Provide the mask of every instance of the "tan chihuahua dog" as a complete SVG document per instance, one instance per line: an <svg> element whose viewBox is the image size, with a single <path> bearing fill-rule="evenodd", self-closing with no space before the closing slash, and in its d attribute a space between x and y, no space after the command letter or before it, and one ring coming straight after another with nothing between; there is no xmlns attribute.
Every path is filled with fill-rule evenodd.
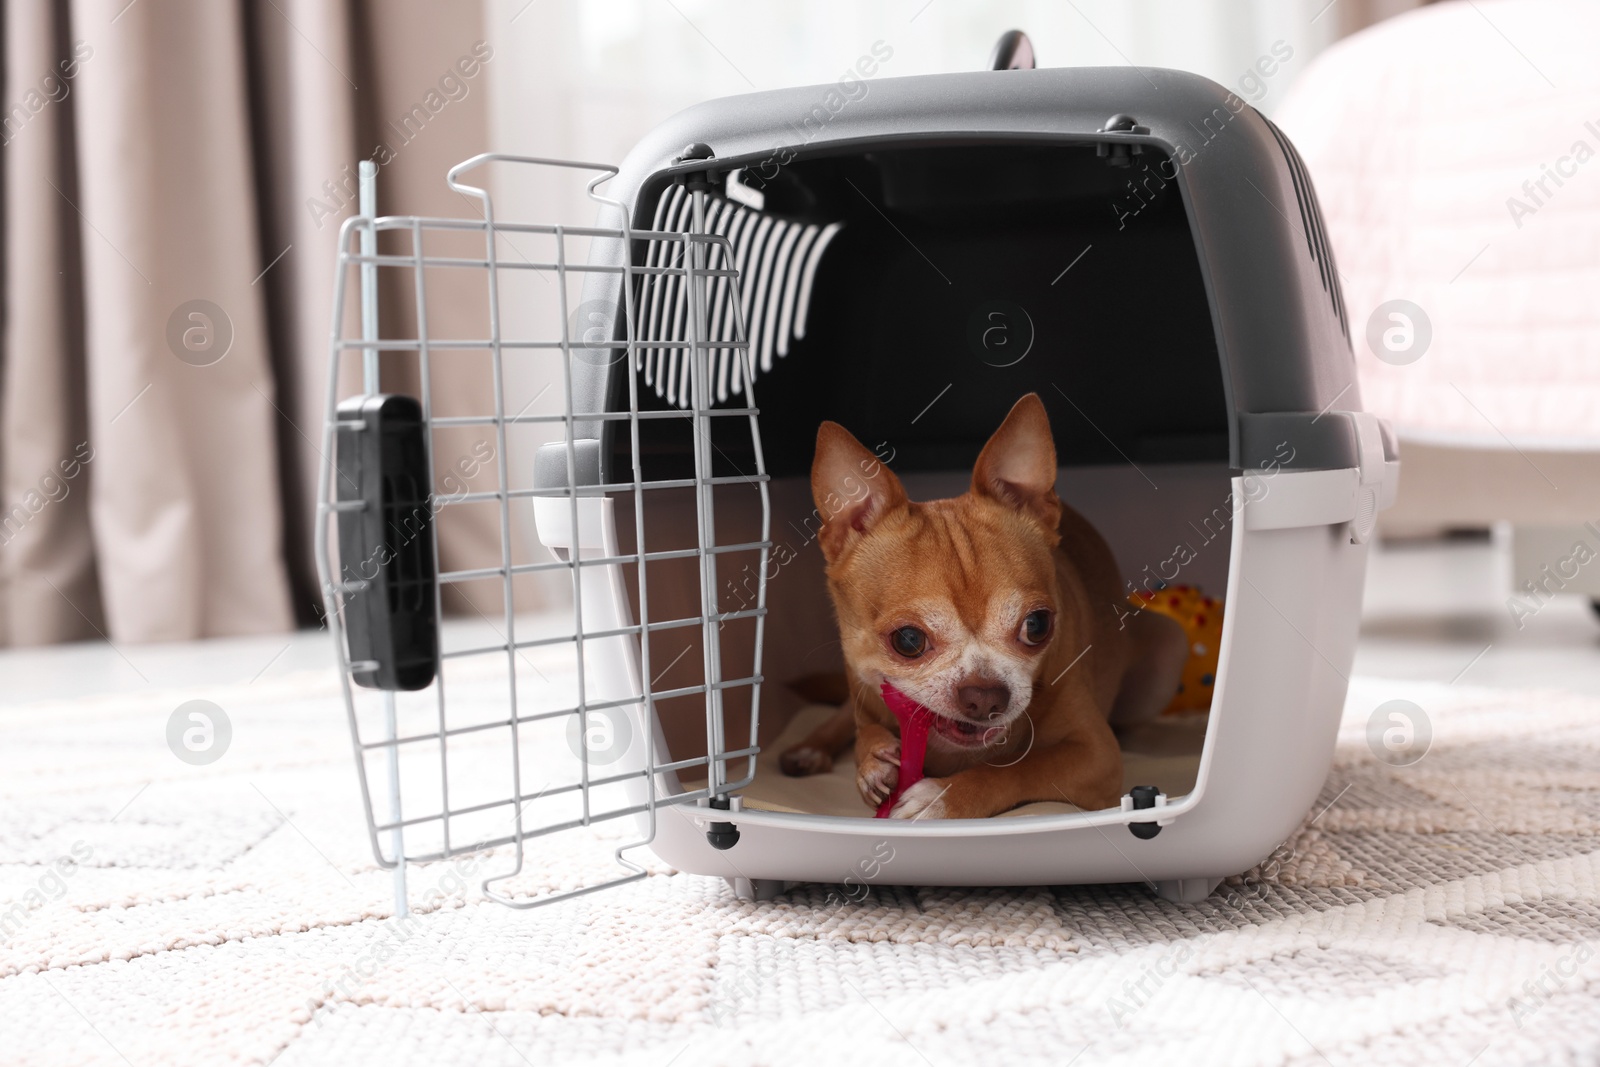
<svg viewBox="0 0 1600 1067"><path fill-rule="evenodd" d="M978 457L969 491L958 498L911 503L899 479L843 427L827 421L819 429L812 475L813 495L823 522L819 535L852 691L847 708L781 757L786 774L825 772L854 736L858 788L866 804L876 806L895 789L899 772L897 724L878 691L886 681L934 713L923 778L900 797L891 817L974 818L995 815L1027 802L1066 800L1085 810L1117 807L1123 791L1121 752L1108 718L1131 722L1154 716L1175 690L1187 650L1180 626L1150 611L1119 623L1122 586L1111 550L1091 524L1058 500L1056 455L1045 407L1035 393L1016 404Z"/></svg>

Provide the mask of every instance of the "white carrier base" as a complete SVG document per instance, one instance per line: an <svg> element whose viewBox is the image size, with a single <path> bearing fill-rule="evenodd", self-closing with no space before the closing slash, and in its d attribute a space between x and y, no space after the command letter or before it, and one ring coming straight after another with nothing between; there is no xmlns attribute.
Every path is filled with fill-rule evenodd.
<svg viewBox="0 0 1600 1067"><path fill-rule="evenodd" d="M1224 878L1252 868L1293 832L1313 804L1329 770L1353 655L1372 519L1393 498L1399 463L1384 463L1380 450L1366 470L1276 472L1267 492L1245 506L1231 538L1226 617L1216 686L1195 787L1157 808L973 820L904 821L810 815L748 809L735 800L731 812L663 802L681 787L664 780L651 851L682 871L724 877L741 896L762 900L798 883L868 882L879 885L1036 885L1144 882L1166 900L1202 900ZM705 832L712 821L736 824L739 842L724 852L709 846ZM1127 832L1127 823L1157 821L1162 831L1146 840ZM1245 478L1233 478L1234 500L1250 500ZM1363 413L1334 413L1361 425L1373 418ZM671 757L657 750L657 766Z"/></svg>

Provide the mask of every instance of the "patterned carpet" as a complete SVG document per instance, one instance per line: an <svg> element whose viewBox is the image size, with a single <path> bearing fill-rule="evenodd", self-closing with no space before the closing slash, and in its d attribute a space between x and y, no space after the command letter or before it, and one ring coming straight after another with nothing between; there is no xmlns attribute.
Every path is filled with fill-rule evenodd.
<svg viewBox="0 0 1600 1067"><path fill-rule="evenodd" d="M390 919L390 880L367 853L341 710L328 678L305 677L217 691L32 706L4 713L0 811L0 1062L24 1064L603 1064L914 1063L1101 1064L1572 1064L1600 1062L1600 702L1557 692L1504 692L1360 680L1354 684L1335 769L1306 825L1269 860L1199 905L1166 904L1138 885L985 890L877 888L858 906L816 887L767 904L738 903L722 883L655 867L648 879L557 907L517 913L481 899L476 882L492 859L413 869L412 899L429 903L404 924ZM164 734L174 707L193 696L217 701L233 723L228 751L212 765L192 766L173 757ZM1367 743L1371 711L1396 697L1414 701L1432 721L1432 750L1410 767L1380 763ZM598 863L592 843L569 842L541 853L523 887L563 885Z"/></svg>

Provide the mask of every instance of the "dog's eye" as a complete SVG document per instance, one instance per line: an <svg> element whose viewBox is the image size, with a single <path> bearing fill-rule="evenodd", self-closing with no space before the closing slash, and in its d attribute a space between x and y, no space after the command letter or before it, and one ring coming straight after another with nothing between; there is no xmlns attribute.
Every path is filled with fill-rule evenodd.
<svg viewBox="0 0 1600 1067"><path fill-rule="evenodd" d="M894 630L890 636L890 643L895 652L907 658L916 658L923 654L927 646L927 638L923 631L915 627L907 626Z"/></svg>
<svg viewBox="0 0 1600 1067"><path fill-rule="evenodd" d="M1044 608L1029 613L1024 619L1018 637L1023 643L1030 646L1037 646L1047 640L1051 633L1053 620L1052 613Z"/></svg>

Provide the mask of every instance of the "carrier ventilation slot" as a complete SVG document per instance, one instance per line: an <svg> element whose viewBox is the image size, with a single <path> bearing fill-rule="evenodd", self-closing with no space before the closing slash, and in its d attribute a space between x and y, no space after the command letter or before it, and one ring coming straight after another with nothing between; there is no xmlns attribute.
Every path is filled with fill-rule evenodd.
<svg viewBox="0 0 1600 1067"><path fill-rule="evenodd" d="M821 225L785 220L717 196L706 197L705 231L726 237L734 251L734 266L744 283L740 306L756 374L771 371L774 358L787 356L791 341L803 340L815 274L822 255L843 224L838 222ZM688 339L688 293L681 275L645 275L640 278L638 308L641 336L675 343ZM691 403L689 368L685 349L644 347L639 355L645 382L669 403L685 408ZM742 363L735 348L711 349L711 386L714 403L742 393ZM692 198L682 186L673 186L658 201L653 229L666 232L688 232L692 225ZM708 338L713 341L734 341L738 332L725 291L728 278L715 278L708 281ZM672 267L684 251L682 242L650 241L645 265Z"/></svg>
<svg viewBox="0 0 1600 1067"><path fill-rule="evenodd" d="M1288 165L1294 186L1311 257L1318 266L1325 291L1329 293L1332 304L1347 340L1349 336L1348 322L1338 274L1333 261L1316 195L1303 161L1291 142L1271 120L1264 119L1277 141Z"/></svg>

